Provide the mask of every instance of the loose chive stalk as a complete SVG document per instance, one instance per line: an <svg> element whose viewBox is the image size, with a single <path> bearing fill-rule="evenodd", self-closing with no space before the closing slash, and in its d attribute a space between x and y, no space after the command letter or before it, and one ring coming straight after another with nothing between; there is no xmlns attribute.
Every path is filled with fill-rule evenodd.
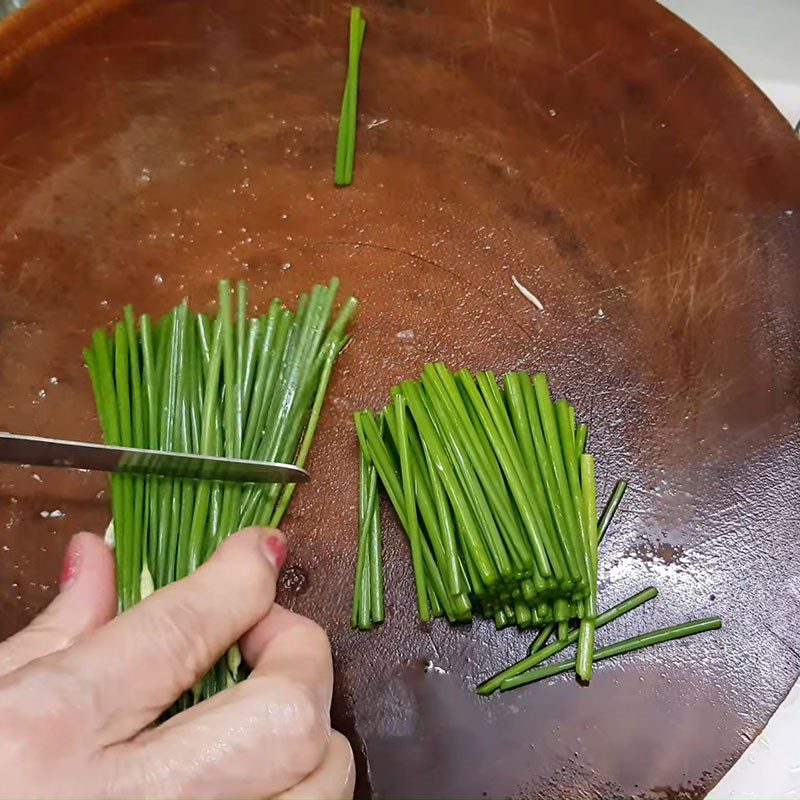
<svg viewBox="0 0 800 800"><path fill-rule="evenodd" d="M621 480L616 484L611 496L608 501L598 522L598 542L602 540L615 515L627 488L627 481Z"/></svg>
<svg viewBox="0 0 800 800"><path fill-rule="evenodd" d="M594 652L593 660L597 661L685 637L721 628L723 623L719 617L713 617L684 623L643 634L600 648ZM530 670L516 676L507 678L501 683L500 690L505 691L572 670L576 668L576 659Z"/></svg>
<svg viewBox="0 0 800 800"><path fill-rule="evenodd" d="M577 658L577 675L586 682L591 679L597 608L596 604L597 582L597 547L598 541L594 460L592 455L582 454L580 461L580 481L583 502L582 517L588 533L587 542L587 550L589 554L589 593L587 598L585 614L581 619Z"/></svg>
<svg viewBox="0 0 800 800"><path fill-rule="evenodd" d="M381 558L379 503L377 489L377 475L366 448L360 414L356 414L355 421L360 445L359 470L359 543L352 617L351 621L353 626L363 629L371 628L373 623L383 622L383 586ZM365 627L368 619L369 625Z"/></svg>
<svg viewBox="0 0 800 800"><path fill-rule="evenodd" d="M334 178L335 185L340 187L350 185L353 175L357 120L357 106L359 75L359 63L366 24L358 7L352 7L350 14L348 68L342 102L338 132Z"/></svg>
<svg viewBox="0 0 800 800"><path fill-rule="evenodd" d="M384 593L383 570L380 504L377 489L377 475L374 466L370 465L368 472L372 502L369 507L368 530L370 562L371 617L374 623L378 624L384 621Z"/></svg>
<svg viewBox="0 0 800 800"><path fill-rule="evenodd" d="M530 646L528 654L529 656L533 655L541 649L546 643L549 638L552 634L555 627L554 623L547 623L540 631Z"/></svg>
<svg viewBox="0 0 800 800"><path fill-rule="evenodd" d="M365 521L368 502L368 492L367 469L368 455L364 446L359 447L359 484L358 507L358 526L359 540L355 572L354 588L351 621L351 625L354 629L358 627L362 606L370 601L369 595L363 598L362 591L364 576L364 567L365 561L368 557L368 546ZM356 429L359 433L359 443L363 435L360 430L360 415L357 411L355 418Z"/></svg>
<svg viewBox="0 0 800 800"><path fill-rule="evenodd" d="M588 433L588 429L587 424L581 423L577 425L575 437L575 449L578 456L582 455L585 450Z"/></svg>
<svg viewBox="0 0 800 800"><path fill-rule="evenodd" d="M521 674L531 669L543 661L560 652L579 638L579 630L570 631L565 641L557 641L540 649L483 682L477 688L477 694L488 695L500 687L504 680ZM630 597L602 613L597 617L595 627L598 629L651 600L659 594L656 588L650 587Z"/></svg>
<svg viewBox="0 0 800 800"><path fill-rule="evenodd" d="M404 507L407 529L410 541L419 615L423 621L430 621L430 614L422 556L419 527L414 492L414 480L407 431L407 420L406 401L404 395L398 391L394 398L394 409L398 435L397 443L400 459Z"/></svg>

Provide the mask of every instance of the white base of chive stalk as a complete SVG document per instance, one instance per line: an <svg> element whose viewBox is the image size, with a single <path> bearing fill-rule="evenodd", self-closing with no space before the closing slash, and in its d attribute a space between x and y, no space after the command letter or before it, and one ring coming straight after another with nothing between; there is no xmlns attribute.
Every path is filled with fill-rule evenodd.
<svg viewBox="0 0 800 800"><path fill-rule="evenodd" d="M104 538L104 542L109 548L113 550L115 545L115 534L113 518L109 523L105 531Z"/></svg>
<svg viewBox="0 0 800 800"><path fill-rule="evenodd" d="M153 594L155 590L153 577L146 563L145 563L142 569L140 580L140 598L143 600Z"/></svg>

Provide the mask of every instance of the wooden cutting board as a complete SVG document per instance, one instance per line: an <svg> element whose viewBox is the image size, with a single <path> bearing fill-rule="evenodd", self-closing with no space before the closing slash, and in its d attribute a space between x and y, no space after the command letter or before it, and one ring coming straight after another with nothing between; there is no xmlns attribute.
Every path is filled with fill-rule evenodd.
<svg viewBox="0 0 800 800"><path fill-rule="evenodd" d="M80 353L92 327L115 320L125 302L158 313L187 296L200 308L211 304L217 279L246 277L262 306L273 294L290 301L313 282L337 275L364 303L353 343L339 363L310 464L313 481L299 490L285 525L292 549L281 600L322 623L331 635L338 672L333 721L351 737L360 767L359 794L396 797L563 796L700 796L746 746L790 687L800 667L798 536L800 498L800 144L774 108L722 54L656 3L642 0L388 0L367 2L355 183L345 191L332 188L335 134L345 66L346 5L322 0L163 0L132 3L38 1L0 30L0 427L48 435L96 438L99 434ZM632 486L600 556L603 607L652 583L660 599L602 632L604 642L696 616L723 615L723 631L640 653L600 666L588 689L565 677L489 700L474 696L474 684L524 652L531 636L477 622L467 627L417 623L408 555L394 515L385 508L388 621L373 634L354 633L348 625L356 530L357 454L351 412L385 403L390 386L436 359L471 369L544 369L591 424L590 449L598 455L601 497L623 476ZM59 556L72 531L104 529L109 514L103 477L6 468L0 474L0 637L23 625L55 595ZM512 273L543 301L540 313L512 287Z"/></svg>

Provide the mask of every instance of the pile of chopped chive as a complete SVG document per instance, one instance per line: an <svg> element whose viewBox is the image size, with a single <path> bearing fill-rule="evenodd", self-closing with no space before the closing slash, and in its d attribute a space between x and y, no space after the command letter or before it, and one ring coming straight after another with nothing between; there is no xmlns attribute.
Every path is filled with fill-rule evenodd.
<svg viewBox="0 0 800 800"><path fill-rule="evenodd" d="M384 618L379 507L376 486L379 478L409 539L419 619L444 616L452 623L470 621L476 612L493 620L498 630L509 625L539 629L529 656L478 687L481 694L511 688L569 669L588 682L594 660L721 626L718 618L689 623L595 650L595 630L657 595L651 588L598 615L597 604L597 550L628 485L620 480L601 517L597 519L594 458L585 451L588 427L576 422L574 408L564 399L553 401L545 374L507 373L501 385L492 372L450 371L441 363L427 365L418 381L404 381L392 390L392 402L380 413L356 412L355 425L361 452L361 487L359 497L359 543L352 620L353 626L366 631ZM576 659L553 667L534 669L541 662L577 641ZM555 643L544 646L555 631Z"/></svg>
<svg viewBox="0 0 800 800"><path fill-rule="evenodd" d="M356 138L359 71L360 58L366 23L358 7L352 7L350 13L348 67L342 101L337 140L334 179L334 185L341 187L350 185L353 175Z"/></svg>
<svg viewBox="0 0 800 800"><path fill-rule="evenodd" d="M105 443L188 453L304 464L315 432L334 362L349 338L346 329L358 303L351 297L335 316L333 310L339 282L334 278L328 286L316 286L301 296L296 313L273 299L265 316L248 316L246 283L240 281L234 294L227 280L219 283L219 307L216 317L190 311L186 300L156 322L146 313L137 318L129 305L111 332L95 330L91 346L84 351ZM124 611L149 593L194 571L230 533L252 524L278 526L288 506L295 485L241 485L188 479L115 475L110 479L119 608ZM178 701L181 708L207 697L245 676L237 648L233 647L193 691Z"/></svg>

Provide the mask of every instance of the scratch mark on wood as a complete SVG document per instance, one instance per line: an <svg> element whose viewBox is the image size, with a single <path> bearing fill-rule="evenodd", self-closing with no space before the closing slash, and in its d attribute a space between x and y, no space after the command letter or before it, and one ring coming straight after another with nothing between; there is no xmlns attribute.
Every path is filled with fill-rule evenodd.
<svg viewBox="0 0 800 800"><path fill-rule="evenodd" d="M361 241L331 241L315 243L311 246L323 245L338 246L347 246L361 248L370 248L403 255L428 265L448 275L457 281L469 287L498 309L499 313L512 324L528 338L532 336L532 331L520 323L515 317L511 315L505 307L480 286L474 283L460 273L414 251L373 242Z"/></svg>
<svg viewBox="0 0 800 800"><path fill-rule="evenodd" d="M584 68L599 57L607 48L603 47L598 50L594 53L568 70L565 74L565 77L569 77L578 71Z"/></svg>
<svg viewBox="0 0 800 800"><path fill-rule="evenodd" d="M622 134L622 138L625 158L628 163L638 168L638 163L631 159L629 154L627 133L624 112L620 112L620 123Z"/></svg>
<svg viewBox="0 0 800 800"><path fill-rule="evenodd" d="M689 162L687 164L685 169L687 173L693 166L711 138L716 131L718 126L716 125L709 129L701 140Z"/></svg>
<svg viewBox="0 0 800 800"><path fill-rule="evenodd" d="M548 6L550 21L554 36L557 55L560 61L564 61L560 35L558 21L553 7L552 0L548 0Z"/></svg>
<svg viewBox="0 0 800 800"><path fill-rule="evenodd" d="M697 65L692 65L686 72L677 82L670 93L661 105L659 110L663 110L667 106L693 74L696 71Z"/></svg>

